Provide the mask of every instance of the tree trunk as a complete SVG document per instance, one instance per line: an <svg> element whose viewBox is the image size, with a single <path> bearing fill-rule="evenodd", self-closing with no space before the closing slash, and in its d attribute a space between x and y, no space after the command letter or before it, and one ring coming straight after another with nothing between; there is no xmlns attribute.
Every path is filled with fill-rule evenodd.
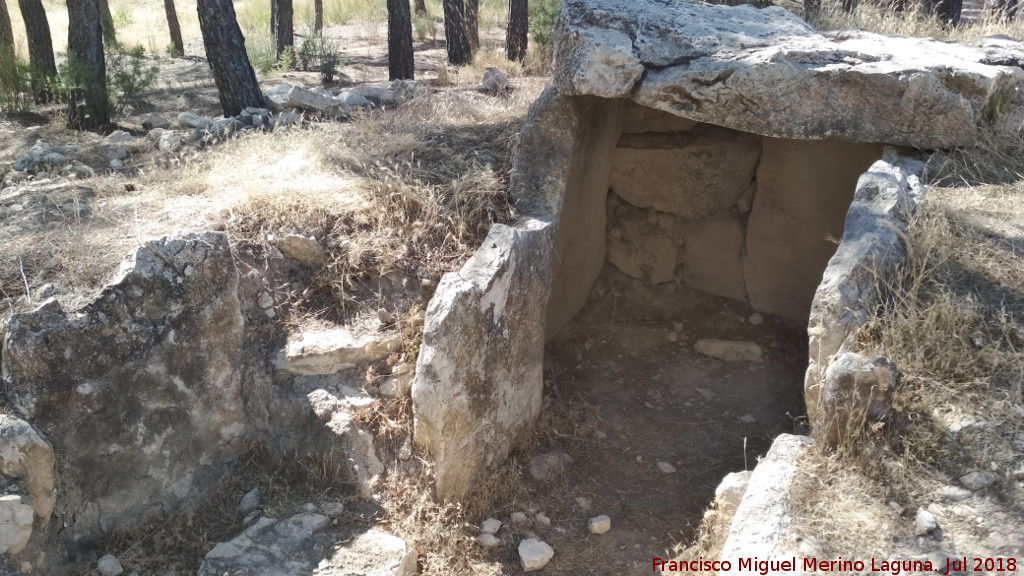
<svg viewBox="0 0 1024 576"><path fill-rule="evenodd" d="M472 49L467 34L464 0L443 0L444 20L447 53L449 62L454 65L461 66L470 64L472 60Z"/></svg>
<svg viewBox="0 0 1024 576"><path fill-rule="evenodd" d="M236 116L246 107L266 107L257 82L256 77L245 50L245 41L237 22L232 0L198 0L197 7L203 39L209 63L212 70L225 116Z"/></svg>
<svg viewBox="0 0 1024 576"><path fill-rule="evenodd" d="M49 98L48 80L56 76L56 67L50 31L45 11L41 0L19 0L19 7L25 24L29 55L29 59L32 89L36 102L43 102Z"/></svg>
<svg viewBox="0 0 1024 576"><path fill-rule="evenodd" d="M16 64L15 59L15 54L13 30L9 14L5 0L0 0L0 68L7 66L13 66Z"/></svg>
<svg viewBox="0 0 1024 576"><path fill-rule="evenodd" d="M99 11L101 23L103 43L108 50L116 49L117 45L116 33L112 16L109 5L109 0L99 0Z"/></svg>
<svg viewBox="0 0 1024 576"><path fill-rule="evenodd" d="M415 0L415 5L414 9L416 15L426 15L427 11L425 3L425 0Z"/></svg>
<svg viewBox="0 0 1024 576"><path fill-rule="evenodd" d="M472 51L475 52L479 49L480 44L479 39L479 0L465 0L465 24L467 31L467 35Z"/></svg>
<svg viewBox="0 0 1024 576"><path fill-rule="evenodd" d="M275 42L275 51L277 59L280 60L281 56L286 49L294 46L293 9L293 0L271 0L276 6L276 16L274 23L276 27L273 31Z"/></svg>
<svg viewBox="0 0 1024 576"><path fill-rule="evenodd" d="M528 0L510 0L509 7L509 14L506 41L506 58L511 61L524 62L528 46Z"/></svg>
<svg viewBox="0 0 1024 576"><path fill-rule="evenodd" d="M414 66L411 16L409 0L387 0L388 20L388 46L389 80L414 79Z"/></svg>
<svg viewBox="0 0 1024 576"><path fill-rule="evenodd" d="M994 7L997 16L1002 23L1006 24L1014 21L1017 15L1018 9L1018 0L998 0L994 3Z"/></svg>
<svg viewBox="0 0 1024 576"><path fill-rule="evenodd" d="M180 26L177 18L174 0L164 0L164 6L169 29L172 51L172 56L180 57L184 55L184 46Z"/></svg>
<svg viewBox="0 0 1024 576"><path fill-rule="evenodd" d="M98 0L67 0L69 24L68 57L72 61L69 66L80 85L68 95L68 127L75 129L95 129L109 123L109 109L105 73L105 65L99 4Z"/></svg>
<svg viewBox="0 0 1024 576"><path fill-rule="evenodd" d="M809 21L819 14L821 9L821 0L804 0L804 16L803 16L806 21Z"/></svg>
<svg viewBox="0 0 1024 576"><path fill-rule="evenodd" d="M958 25L961 17L963 0L932 0L932 6L936 15L947 27L954 28Z"/></svg>
<svg viewBox="0 0 1024 576"><path fill-rule="evenodd" d="M323 0L314 0L314 14L313 35L321 35L323 28Z"/></svg>

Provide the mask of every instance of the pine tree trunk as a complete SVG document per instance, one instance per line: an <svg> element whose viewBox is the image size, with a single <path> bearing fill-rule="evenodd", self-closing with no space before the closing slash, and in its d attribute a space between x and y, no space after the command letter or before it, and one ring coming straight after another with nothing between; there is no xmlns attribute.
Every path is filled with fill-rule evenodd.
<svg viewBox="0 0 1024 576"><path fill-rule="evenodd" d="M961 17L963 0L932 0L933 9L936 15L947 27L954 28L958 26Z"/></svg>
<svg viewBox="0 0 1024 576"><path fill-rule="evenodd" d="M506 58L511 61L524 62L528 46L528 0L510 0L509 7L509 14L506 41Z"/></svg>
<svg viewBox="0 0 1024 576"><path fill-rule="evenodd" d="M279 60L286 48L293 47L294 43L293 12L293 0L272 0L276 5L276 16L274 33L276 58Z"/></svg>
<svg viewBox="0 0 1024 576"><path fill-rule="evenodd" d="M0 67L11 66L15 66L15 54L13 30L9 14L5 0L0 0Z"/></svg>
<svg viewBox="0 0 1024 576"><path fill-rule="evenodd" d="M114 49L118 46L113 18L109 6L109 0L99 0L99 10L101 22L102 34L103 42L108 50Z"/></svg>
<svg viewBox="0 0 1024 576"><path fill-rule="evenodd" d="M479 49L480 44L479 37L479 0L465 0L465 23L467 31L467 35L472 51L475 52Z"/></svg>
<svg viewBox="0 0 1024 576"><path fill-rule="evenodd" d="M96 129L109 123L109 109L105 73L105 65L99 4L98 0L67 0L69 24L68 57L74 60L71 66L80 76L79 81L82 85L68 96L67 125L74 129Z"/></svg>
<svg viewBox="0 0 1024 576"><path fill-rule="evenodd" d="M321 35L323 28L323 0L314 0L314 14L313 35Z"/></svg>
<svg viewBox="0 0 1024 576"><path fill-rule="evenodd" d="M184 46L180 27L175 8L174 0L164 0L164 6L169 29L172 51L172 56L180 57L184 55Z"/></svg>
<svg viewBox="0 0 1024 576"><path fill-rule="evenodd" d="M415 7L414 7L416 15L426 15L427 11L425 4L425 0L415 0Z"/></svg>
<svg viewBox="0 0 1024 576"><path fill-rule="evenodd" d="M388 46L389 80L414 79L414 66L411 16L409 0L387 0L388 20Z"/></svg>
<svg viewBox="0 0 1024 576"><path fill-rule="evenodd" d="M208 60L212 70L225 116L236 116L246 107L266 107L257 82L256 77L245 50L245 41L237 22L232 0L198 0L197 6L202 34Z"/></svg>
<svg viewBox="0 0 1024 576"><path fill-rule="evenodd" d="M19 7L25 24L29 54L29 59L32 89L36 102L42 102L49 99L48 80L56 76L56 67L49 25L43 5L41 0L19 0Z"/></svg>
<svg viewBox="0 0 1024 576"><path fill-rule="evenodd" d="M447 53L449 62L454 65L461 66L470 64L472 60L472 49L467 36L465 5L463 0L443 0L444 20Z"/></svg>

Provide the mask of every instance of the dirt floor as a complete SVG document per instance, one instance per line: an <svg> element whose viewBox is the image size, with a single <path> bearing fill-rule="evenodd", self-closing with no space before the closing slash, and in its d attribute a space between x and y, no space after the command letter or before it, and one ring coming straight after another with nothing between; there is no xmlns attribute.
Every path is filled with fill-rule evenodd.
<svg viewBox="0 0 1024 576"><path fill-rule="evenodd" d="M533 522L514 531L521 536L534 531L555 549L555 557L543 571L550 574L579 574L582 566L592 575L649 574L654 557L669 558L674 545L690 543L720 480L730 472L752 469L777 435L801 427L796 418L803 414L802 381L807 358L806 327L800 323L766 315L758 326L747 321L755 313L744 304L671 283L655 287L623 275L609 266L594 288L590 304L548 345L547 427L552 430L533 455L563 450L574 459L562 475L543 482L533 481L524 469L525 485L504 511L540 512L551 519L550 529ZM726 363L695 353L693 344L704 337L756 341L765 351L765 363ZM604 535L590 535L586 520L601 514L610 516L613 529ZM522 573L512 545L501 559L508 574ZM670 464L676 472L659 471L658 462Z"/></svg>

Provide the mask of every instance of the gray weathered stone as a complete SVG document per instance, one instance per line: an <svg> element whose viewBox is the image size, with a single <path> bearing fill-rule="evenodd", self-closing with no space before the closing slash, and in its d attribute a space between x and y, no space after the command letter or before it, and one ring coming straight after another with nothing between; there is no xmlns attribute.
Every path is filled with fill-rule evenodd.
<svg viewBox="0 0 1024 576"><path fill-rule="evenodd" d="M521 541L518 547L518 551L520 558L522 567L525 572L529 572L538 570L544 567L554 557L554 552L550 545L536 538L528 538Z"/></svg>
<svg viewBox="0 0 1024 576"><path fill-rule="evenodd" d="M370 405L373 399L354 391L340 394L322 389L318 389L308 394L309 403L317 417L323 422L334 437L332 444L346 459L347 472L362 498L367 499L371 498L378 487L385 468L376 455L372 435L359 427L352 417L352 410Z"/></svg>
<svg viewBox="0 0 1024 576"><path fill-rule="evenodd" d="M763 353L761 347L754 342L716 339L700 339L694 345L694 349L699 353L727 362L763 362Z"/></svg>
<svg viewBox="0 0 1024 576"><path fill-rule="evenodd" d="M481 87L490 93L497 94L505 92L510 87L508 76L498 68L494 67L490 67L486 69L481 82Z"/></svg>
<svg viewBox="0 0 1024 576"><path fill-rule="evenodd" d="M821 409L822 381L832 357L839 352L845 342L870 318L877 296L877 277L890 275L903 260L906 252L900 236L907 230L908 220L924 199L926 189L920 180L925 164L920 160L903 156L889 147L882 160L875 163L860 179L846 219L842 240L835 254L830 260L815 294L808 323L809 345L809 360L804 389L808 414L812 423L822 423L827 416Z"/></svg>
<svg viewBox="0 0 1024 576"><path fill-rule="evenodd" d="M77 151L77 147L72 145L64 146L53 145L41 140L39 140L23 155L16 160L13 167L15 171L26 172L35 172L47 167L60 165L66 162L66 155L71 153Z"/></svg>
<svg viewBox="0 0 1024 576"><path fill-rule="evenodd" d="M12 315L2 345L2 376L12 406L44 433L55 450L63 454L58 472L64 483L58 509L65 519L64 538L116 530L153 515L161 516L195 503L215 484L246 445L247 420L242 406L240 374L244 324L237 295L237 274L225 234L207 233L146 242L122 266L117 278L83 309L67 314L51 299L32 312Z"/></svg>
<svg viewBox="0 0 1024 576"><path fill-rule="evenodd" d="M326 559L313 571L312 576L348 576L356 573L362 576L414 576L418 570L416 550L408 545L404 540L375 528L371 529L338 546L333 555Z"/></svg>
<svg viewBox="0 0 1024 576"><path fill-rule="evenodd" d="M965 474L957 479L967 489L973 491L981 490L989 487L996 483L999 479L999 475L994 472L986 470L977 470Z"/></svg>
<svg viewBox="0 0 1024 576"><path fill-rule="evenodd" d="M783 434L776 438L766 456L760 460L750 476L749 483L730 525L729 532L721 552L721 558L757 557L763 560L778 559L791 556L793 551L784 549L787 530L792 521L789 513L793 481L812 442L808 437ZM734 561L731 572L723 571L719 573L742 574Z"/></svg>
<svg viewBox="0 0 1024 576"><path fill-rule="evenodd" d="M545 481L563 474L568 465L573 464L573 459L567 453L561 452L553 452L535 456L530 458L527 469L531 478L537 481Z"/></svg>
<svg viewBox="0 0 1024 576"><path fill-rule="evenodd" d="M166 128L170 127L170 122L160 114L156 113L151 113L141 123L142 127L147 130L151 130L157 128Z"/></svg>
<svg viewBox="0 0 1024 576"><path fill-rule="evenodd" d="M322 258L323 250L315 237L296 234L287 234L279 239L277 243L277 248L285 255L304 264L312 264L317 262Z"/></svg>
<svg viewBox="0 0 1024 576"><path fill-rule="evenodd" d="M16 554L24 549L32 535L33 521L33 506L25 496L10 494L0 496L0 555L7 554Z"/></svg>
<svg viewBox="0 0 1024 576"><path fill-rule="evenodd" d="M205 557L198 571L198 576L220 576L224 574L245 574L251 576L277 576L285 574L310 574L335 540L333 536L322 533L330 527L330 518L319 514L304 512L282 521L266 517L262 518L229 541L218 543Z"/></svg>
<svg viewBox="0 0 1024 576"><path fill-rule="evenodd" d="M21 479L24 483L24 488L32 497L35 514L45 522L48 521L56 503L56 496L54 490L54 456L52 446L31 425L17 417L0 413L0 476Z"/></svg>
<svg viewBox="0 0 1024 576"><path fill-rule="evenodd" d="M277 361L278 368L297 374L306 375L328 375L361 363L378 361L401 349L401 340L399 336L374 333L354 333L352 329L344 327L333 329L302 332L290 338L283 354Z"/></svg>
<svg viewBox="0 0 1024 576"><path fill-rule="evenodd" d="M115 556L108 554L100 558L97 564L97 569L102 576L118 576L124 573L124 570L119 560Z"/></svg>
<svg viewBox="0 0 1024 576"><path fill-rule="evenodd" d="M412 393L415 415L415 440L427 449L434 460L437 495L446 500L464 496L487 469L502 462L513 445L513 440L529 428L539 412L541 402L544 308L549 287L549 263L553 229L548 222L527 218L513 226L495 225L479 250L458 272L445 275L429 304Z"/></svg>
<svg viewBox="0 0 1024 576"><path fill-rule="evenodd" d="M611 520L609 516L605 515L598 515L600 516L593 517L588 520L588 531L592 534L598 534L598 535L606 533L611 529Z"/></svg>
<svg viewBox="0 0 1024 576"><path fill-rule="evenodd" d="M834 357L826 370L820 393L822 407L828 416L825 422L819 423L825 440L830 446L836 446L842 439L854 436L864 427L887 417L893 392L897 383L897 369L886 357L867 357L857 353L841 352Z"/></svg>
<svg viewBox="0 0 1024 576"><path fill-rule="evenodd" d="M851 141L889 143L930 149L964 145L973 142L986 118L1005 117L1004 110L1014 104L1024 73L1020 68L983 64L987 57L980 49L924 39L896 37L849 31L820 34L781 6L758 9L748 5L729 7L680 2L613 0L566 0L557 18L553 81L562 94L634 99L639 103L707 123L768 136L807 139L836 137Z"/></svg>
<svg viewBox="0 0 1024 576"><path fill-rule="evenodd" d="M191 128L204 131L210 129L217 120L213 118L204 116L189 112L181 112L177 118L179 127L184 128Z"/></svg>

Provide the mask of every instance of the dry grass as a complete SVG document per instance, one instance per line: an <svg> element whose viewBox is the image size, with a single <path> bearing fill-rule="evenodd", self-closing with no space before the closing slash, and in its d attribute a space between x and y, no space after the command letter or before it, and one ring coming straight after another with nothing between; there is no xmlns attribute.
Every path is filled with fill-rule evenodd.
<svg viewBox="0 0 1024 576"><path fill-rule="evenodd" d="M884 34L932 38L945 41L966 41L992 35L1002 34L1015 38L1024 38L1024 22L1018 20L1008 23L1001 20L993 14L986 12L979 20L969 22L965 21L955 28L948 26L933 14L923 2L909 1L904 11L895 11L887 3L877 2L860 2L852 12L847 13L838 6L823 2L823 10L809 21L820 30L860 30ZM802 13L798 8L797 13Z"/></svg>

